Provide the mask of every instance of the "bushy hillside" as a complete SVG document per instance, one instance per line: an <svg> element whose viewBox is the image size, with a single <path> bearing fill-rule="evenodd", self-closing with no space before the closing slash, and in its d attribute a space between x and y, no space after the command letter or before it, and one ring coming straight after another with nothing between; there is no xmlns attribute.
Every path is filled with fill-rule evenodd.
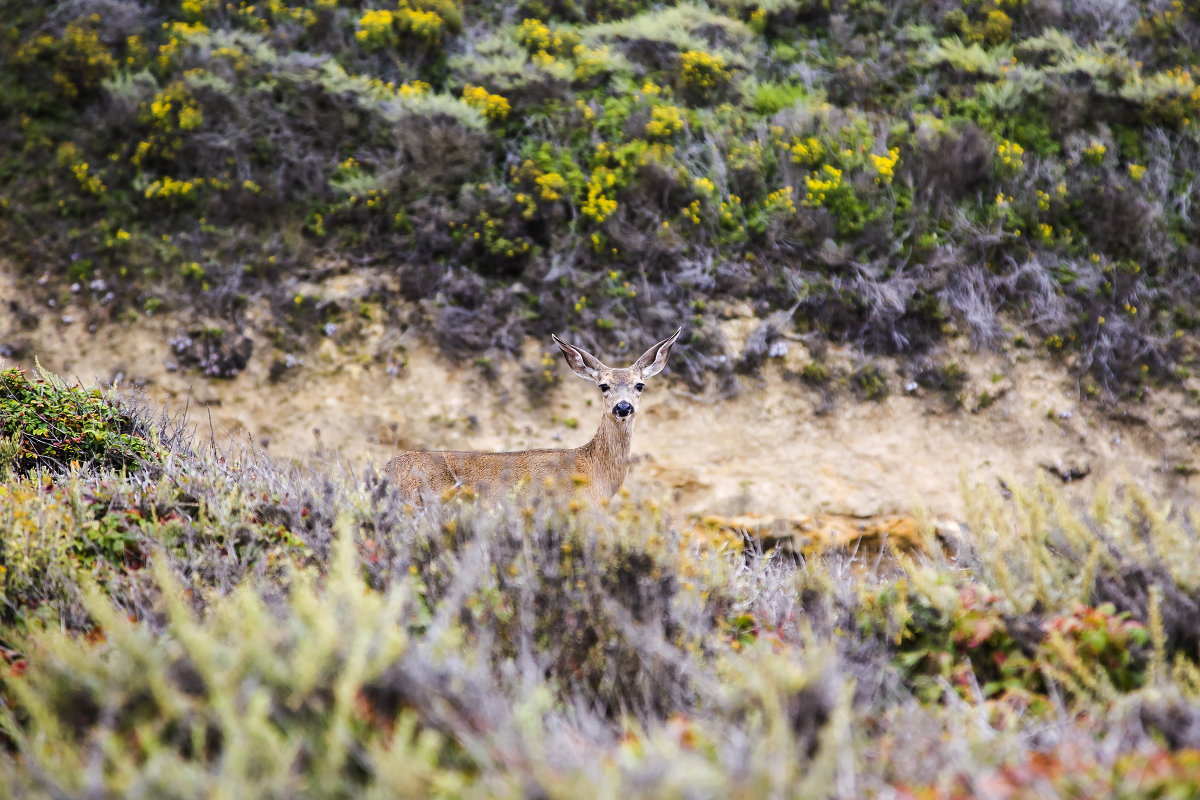
<svg viewBox="0 0 1200 800"><path fill-rule="evenodd" d="M981 347L1007 342L1066 356L1095 390L1134 391L1147 379L1185 377L1200 316L1195 198L1200 195L1200 9L1180 0L1138 2L786 0L719 0L707 5L626 0L532 0L508 5L442 0L268 2L78 0L57 4L4 3L0 51L0 234L24 275L48 298L73 281L100 312L129 315L188 305L235 324L248 303L265 296L273 306L272 334L282 348L331 323L376 311L421 328L454 353L516 347L526 335L573 329L608 353L688 323L693 345L681 363L692 378L719 366L715 313L728 300L749 301L757 314L877 351L918 352L957 332ZM363 265L380 280L355 308L296 290L297 281L331 265Z"/></svg>
<svg viewBox="0 0 1200 800"><path fill-rule="evenodd" d="M469 497L430 498L419 512L374 477L294 473L239 453L194 447L179 420L154 422L145 411L55 380L8 371L0 406L0 784L14 797L727 797L948 798L987 797L1190 797L1200 791L1200 684L1195 619L1200 597L1200 517L1193 508L1171 509L1134 489L1100 490L1090 509L1071 508L1048 486L1000 495L977 487L962 538L941 539L926 525L917 554L838 552L795 557L682 527L653 501L621 498L605 513L565 497L482 508ZM31 394L43 398L36 416L13 412ZM80 443L72 432L78 423L91 433Z"/></svg>

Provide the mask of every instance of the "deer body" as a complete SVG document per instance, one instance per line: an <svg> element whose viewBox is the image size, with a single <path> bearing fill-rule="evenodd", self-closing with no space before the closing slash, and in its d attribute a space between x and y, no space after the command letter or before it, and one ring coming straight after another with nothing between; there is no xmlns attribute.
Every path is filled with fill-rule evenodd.
<svg viewBox="0 0 1200 800"><path fill-rule="evenodd" d="M500 453L465 451L406 451L393 458L385 467L385 476L407 496L418 498L422 492L438 492L457 487L467 487L487 497L499 497L514 491L536 490L549 484L568 486L574 481L583 482L590 497L597 504L606 501L619 489L626 476L633 428L644 379L656 374L665 366L667 356L680 331L654 345L630 368L614 369L606 366L590 353L554 338L570 367L577 375L595 383L605 399L604 411L597 434L587 443L574 449L539 449Z"/></svg>

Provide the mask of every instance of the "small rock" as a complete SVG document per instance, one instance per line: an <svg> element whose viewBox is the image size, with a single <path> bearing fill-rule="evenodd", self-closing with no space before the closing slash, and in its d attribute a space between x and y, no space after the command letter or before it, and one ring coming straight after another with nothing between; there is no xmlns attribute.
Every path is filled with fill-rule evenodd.
<svg viewBox="0 0 1200 800"><path fill-rule="evenodd" d="M82 287L80 283L76 282L70 285L70 291L73 293L77 293L81 291Z"/></svg>
<svg viewBox="0 0 1200 800"><path fill-rule="evenodd" d="M777 339L770 344L768 348L768 356L772 358L781 358L786 356L789 348L786 340Z"/></svg>
<svg viewBox="0 0 1200 800"><path fill-rule="evenodd" d="M89 289L96 293L104 292L107 287L106 282L102 279L95 279L88 284Z"/></svg>
<svg viewBox="0 0 1200 800"><path fill-rule="evenodd" d="M916 381L910 381L904 385L904 391L908 393L913 393L918 389L919 385Z"/></svg>
<svg viewBox="0 0 1200 800"><path fill-rule="evenodd" d="M1079 480L1089 475L1091 471L1090 464L1085 462L1065 462L1060 459L1051 463L1042 462L1041 467L1057 477L1064 483L1068 483Z"/></svg>

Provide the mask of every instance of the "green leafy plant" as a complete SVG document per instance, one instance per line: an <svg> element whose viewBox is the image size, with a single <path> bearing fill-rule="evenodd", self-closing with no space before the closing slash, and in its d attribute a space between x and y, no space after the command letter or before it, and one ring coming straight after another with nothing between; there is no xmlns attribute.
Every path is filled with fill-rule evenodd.
<svg viewBox="0 0 1200 800"><path fill-rule="evenodd" d="M137 464L153 458L155 449L146 429L116 402L99 390L68 386L59 378L40 370L32 380L16 367L0 371L0 435L6 436L5 459L7 468L22 474L39 466L62 470L74 463L118 467Z"/></svg>

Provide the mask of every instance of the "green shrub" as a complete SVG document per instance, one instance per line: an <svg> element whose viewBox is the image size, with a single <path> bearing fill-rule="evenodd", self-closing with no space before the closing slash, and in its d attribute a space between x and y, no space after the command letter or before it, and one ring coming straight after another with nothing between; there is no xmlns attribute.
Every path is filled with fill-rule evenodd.
<svg viewBox="0 0 1200 800"><path fill-rule="evenodd" d="M60 379L42 370L31 380L18 367L0 371L0 435L9 439L6 450L10 455L15 447L16 453L5 459L7 468L22 474L39 467L62 471L75 464L119 468L138 465L154 458L156 447L147 428L119 404L100 390L68 386Z"/></svg>

